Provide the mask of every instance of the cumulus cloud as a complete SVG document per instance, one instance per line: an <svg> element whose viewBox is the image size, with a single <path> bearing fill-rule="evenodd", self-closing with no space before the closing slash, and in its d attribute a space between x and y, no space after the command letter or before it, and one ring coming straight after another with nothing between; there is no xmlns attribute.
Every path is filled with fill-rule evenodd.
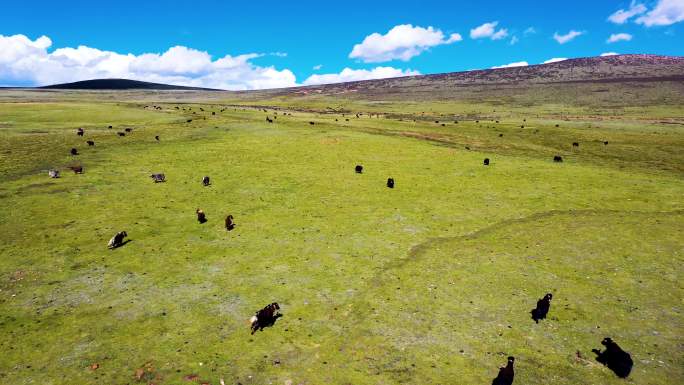
<svg viewBox="0 0 684 385"><path fill-rule="evenodd" d="M447 38L441 30L434 28L430 26L426 28L409 24L395 26L385 34L374 33L365 37L361 43L354 46L352 51L348 56L353 59L359 59L367 63L397 60L407 61L428 49L435 46L450 44L462 40L461 34L453 33Z"/></svg>
<svg viewBox="0 0 684 385"><path fill-rule="evenodd" d="M320 70L323 66L322 64L318 64L318 65L313 66L313 70Z"/></svg>
<svg viewBox="0 0 684 385"><path fill-rule="evenodd" d="M517 36L513 36L510 41L510 45L514 45L518 43L519 42L519 38L518 40Z"/></svg>
<svg viewBox="0 0 684 385"><path fill-rule="evenodd" d="M391 67L377 67L370 70L361 69L357 70L345 68L339 73L323 74L316 74L312 75L303 82L304 85L311 85L326 84L364 80L388 78L407 76L420 75L420 72L411 70L403 70Z"/></svg>
<svg viewBox="0 0 684 385"><path fill-rule="evenodd" d="M583 32L578 31L572 30L567 33L568 34L560 35L556 32L555 34L554 32L553 38L560 44L564 44L571 41L585 32Z"/></svg>
<svg viewBox="0 0 684 385"><path fill-rule="evenodd" d="M620 33L616 34L611 34L609 38L608 38L606 42L609 43L613 43L623 41L628 41L632 40L632 35L625 33Z"/></svg>
<svg viewBox="0 0 684 385"><path fill-rule="evenodd" d="M235 56L227 55L215 60L206 52L182 46L171 47L164 53L125 54L84 46L59 48L49 52L52 42L48 37L43 36L33 41L24 35L0 36L0 84L15 86L36 86L99 78L123 78L180 85L238 90L296 86L296 76L288 69L278 70L272 66L264 67L256 65L249 61L263 55L255 53Z"/></svg>
<svg viewBox="0 0 684 385"><path fill-rule="evenodd" d="M492 40L499 40L504 38L508 36L508 32L507 29L503 28L496 30L497 24L498 26L498 21L491 22L485 23L477 27L470 30L470 37L473 39L489 38Z"/></svg>
<svg viewBox="0 0 684 385"><path fill-rule="evenodd" d="M636 24L642 24L648 27L655 26L667 26L684 20L684 0L659 0L655 7L652 10L636 19Z"/></svg>
<svg viewBox="0 0 684 385"><path fill-rule="evenodd" d="M563 61L568 60L568 58L552 58L543 62L543 64L548 64Z"/></svg>
<svg viewBox="0 0 684 385"><path fill-rule="evenodd" d="M599 55L602 57L609 56L611 56L619 55L618 53L614 52L606 52Z"/></svg>
<svg viewBox="0 0 684 385"><path fill-rule="evenodd" d="M633 17L642 14L646 12L647 10L646 6L642 4L638 4L633 0L630 5L630 7L626 10L621 9L610 15L608 18L609 21L616 24L623 24Z"/></svg>
<svg viewBox="0 0 684 385"><path fill-rule="evenodd" d="M525 61L521 61L519 62L515 62L503 65L491 67L493 69L507 68L518 67L522 67L530 65Z"/></svg>
<svg viewBox="0 0 684 385"><path fill-rule="evenodd" d="M522 33L525 35L535 34L537 32L535 28L533 27L529 27Z"/></svg>

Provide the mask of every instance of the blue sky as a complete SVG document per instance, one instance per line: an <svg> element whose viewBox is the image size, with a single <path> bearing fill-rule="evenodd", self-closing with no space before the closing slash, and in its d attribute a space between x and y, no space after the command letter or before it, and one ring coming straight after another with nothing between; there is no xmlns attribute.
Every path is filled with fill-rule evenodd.
<svg viewBox="0 0 684 385"><path fill-rule="evenodd" d="M287 2L276 1L229 2L225 1L49 1L5 2L0 13L0 85L38 85L96 77L127 77L145 80L236 89L263 88L419 73L425 74L487 68L515 63L538 64L550 59L595 56L606 52L659 54L682 56L684 51L681 34L684 15L684 0L504 1L346 1L342 2L310 1ZM613 34L615 42L607 42Z"/></svg>

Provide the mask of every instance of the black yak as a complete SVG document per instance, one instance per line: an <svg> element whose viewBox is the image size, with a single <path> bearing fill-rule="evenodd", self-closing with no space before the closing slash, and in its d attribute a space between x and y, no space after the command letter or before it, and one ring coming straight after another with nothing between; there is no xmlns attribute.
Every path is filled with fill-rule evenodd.
<svg viewBox="0 0 684 385"><path fill-rule="evenodd" d="M563 160L561 156L557 155L555 157L554 155L553 161L556 162L563 162Z"/></svg>
<svg viewBox="0 0 684 385"><path fill-rule="evenodd" d="M126 231L123 231L116 233L116 235L109 240L108 247L109 249L113 249L122 246L124 238L128 236L127 235Z"/></svg>
<svg viewBox="0 0 684 385"><path fill-rule="evenodd" d="M77 130L77 134L78 136L82 136L84 135L84 131L83 128L78 128Z"/></svg>
<svg viewBox="0 0 684 385"><path fill-rule="evenodd" d="M515 358L509 355L506 367L501 367L497 376L492 382L492 385L512 385L514 378L514 362Z"/></svg>
<svg viewBox="0 0 684 385"><path fill-rule="evenodd" d="M123 132L117 132L117 135L120 137L124 137L126 134Z"/></svg>
<svg viewBox="0 0 684 385"><path fill-rule="evenodd" d="M310 125L314 125L316 123L312 121L309 122Z"/></svg>
<svg viewBox="0 0 684 385"><path fill-rule="evenodd" d="M490 162L489 158L485 158L483 162L484 165L487 166L491 163Z"/></svg>
<svg viewBox="0 0 684 385"><path fill-rule="evenodd" d="M579 143L577 142L573 142L572 145L574 147L579 147Z"/></svg>
<svg viewBox="0 0 684 385"><path fill-rule="evenodd" d="M604 141L604 143L603 141L604 145L608 145L608 141Z"/></svg>
<svg viewBox="0 0 684 385"><path fill-rule="evenodd" d="M275 322L281 315L278 311L280 309L279 304L275 302L268 305L262 309L258 311L255 315L250 318L251 328L251 334L254 334L258 330L263 330L263 328L273 325Z"/></svg>
<svg viewBox="0 0 684 385"><path fill-rule="evenodd" d="M155 140L159 141L160 139L160 138L157 134L155 137Z"/></svg>
<svg viewBox="0 0 684 385"><path fill-rule="evenodd" d="M531 310L532 319L537 323L539 323L539 320L545 319L548 312L550 308L550 302L552 298L552 293L547 293L543 298L538 300L537 304L535 309Z"/></svg>
<svg viewBox="0 0 684 385"><path fill-rule="evenodd" d="M388 178L387 181L387 187L390 188L394 188L394 185L395 183L393 178Z"/></svg>
<svg viewBox="0 0 684 385"><path fill-rule="evenodd" d="M355 172L359 174L361 174L363 170L363 166L361 165L356 165L355 168Z"/></svg>
<svg viewBox="0 0 684 385"><path fill-rule="evenodd" d="M70 154L73 155L79 155L78 152L79 151L75 148L73 148L70 150Z"/></svg>
<svg viewBox="0 0 684 385"><path fill-rule="evenodd" d="M95 142L91 140L88 140L87 143L89 146L94 146L95 144Z"/></svg>
<svg viewBox="0 0 684 385"><path fill-rule="evenodd" d="M202 182L203 186L209 186L210 184L210 178L208 176L204 176L202 179Z"/></svg>
<svg viewBox="0 0 684 385"><path fill-rule="evenodd" d="M196 211L197 217L197 219L200 224L207 222L206 216L204 212L200 209L198 207Z"/></svg>
<svg viewBox="0 0 684 385"><path fill-rule="evenodd" d="M128 133L129 133L134 129L130 128L125 128L124 131Z"/></svg>
<svg viewBox="0 0 684 385"><path fill-rule="evenodd" d="M70 166L72 167L68 167L76 174L82 174L83 172L83 167L81 166Z"/></svg>
<svg viewBox="0 0 684 385"><path fill-rule="evenodd" d="M151 174L150 176L153 180L155 183L164 182L165 182L165 175L162 173L158 173L156 174Z"/></svg>
<svg viewBox="0 0 684 385"><path fill-rule="evenodd" d="M232 215L228 215L225 220L225 226L227 231L230 231L234 229L235 228L235 224L233 220L233 216Z"/></svg>
<svg viewBox="0 0 684 385"><path fill-rule="evenodd" d="M591 349L597 355L596 360L606 366L615 373L618 377L625 378L629 375L633 366L633 362L630 354L621 349L611 338L606 337L602 340L601 344L607 348L602 352L597 349Z"/></svg>

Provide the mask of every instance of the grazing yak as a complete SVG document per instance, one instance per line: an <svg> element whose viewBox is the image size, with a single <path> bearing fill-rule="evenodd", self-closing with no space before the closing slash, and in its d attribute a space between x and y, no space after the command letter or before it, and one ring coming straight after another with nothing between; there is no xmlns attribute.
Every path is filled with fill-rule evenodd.
<svg viewBox="0 0 684 385"><path fill-rule="evenodd" d="M225 220L225 226L227 231L230 231L234 229L235 228L235 224L232 215L228 215Z"/></svg>
<svg viewBox="0 0 684 385"><path fill-rule="evenodd" d="M129 133L134 129L130 128L125 128L124 131L128 133Z"/></svg>
<svg viewBox="0 0 684 385"><path fill-rule="evenodd" d="M94 146L95 144L95 142L91 140L88 140L87 143L89 146Z"/></svg>
<svg viewBox="0 0 684 385"><path fill-rule="evenodd" d="M159 173L155 174L151 174L150 176L153 180L156 183L165 182L165 175L162 173Z"/></svg>
<svg viewBox="0 0 684 385"><path fill-rule="evenodd" d="M309 122L310 125L314 125L316 123L312 121Z"/></svg>
<svg viewBox="0 0 684 385"><path fill-rule="evenodd" d="M196 211L197 217L197 219L200 224L207 222L206 216L204 212L200 209L198 207Z"/></svg>
<svg viewBox="0 0 684 385"><path fill-rule="evenodd" d="M604 143L603 141L604 145L608 145L608 141L604 141Z"/></svg>
<svg viewBox="0 0 684 385"><path fill-rule="evenodd" d="M273 123L273 120L268 117L266 117L266 121L270 123Z"/></svg>
<svg viewBox="0 0 684 385"><path fill-rule="evenodd" d="M543 298L538 300L537 304L535 309L531 310L532 319L537 323L539 323L539 320L545 319L550 308L550 304L552 297L552 293L547 293Z"/></svg>
<svg viewBox="0 0 684 385"><path fill-rule="evenodd" d="M82 174L83 172L83 167L81 166L70 166L72 167L68 167L76 174Z"/></svg>
<svg viewBox="0 0 684 385"><path fill-rule="evenodd" d="M484 165L487 166L491 163L490 162L489 158L485 158L483 162Z"/></svg>
<svg viewBox="0 0 684 385"><path fill-rule="evenodd" d="M572 145L574 147L579 147L579 143L577 142L573 142Z"/></svg>
<svg viewBox="0 0 684 385"><path fill-rule="evenodd" d="M505 367L501 367L497 376L492 382L492 385L512 385L514 378L514 363L515 357L509 356L507 360L507 364Z"/></svg>
<svg viewBox="0 0 684 385"><path fill-rule="evenodd" d="M264 327L272 326L275 322L281 315L278 311L280 309L279 304L275 302L268 305L262 309L258 311L255 315L250 318L251 328L251 334L253 334L258 330L263 330Z"/></svg>
<svg viewBox="0 0 684 385"><path fill-rule="evenodd" d="M387 187L390 188L394 188L394 185L395 183L393 178L388 178L387 181Z"/></svg>
<svg viewBox="0 0 684 385"><path fill-rule="evenodd" d="M555 157L554 155L553 161L556 162L563 162L562 156L558 155L556 155Z"/></svg>
<svg viewBox="0 0 684 385"><path fill-rule="evenodd" d="M83 128L78 128L77 130L77 134L78 136L82 136L84 135L84 131Z"/></svg>
<svg viewBox="0 0 684 385"><path fill-rule="evenodd" d="M160 138L157 134L155 137L155 140L159 141L160 139Z"/></svg>
<svg viewBox="0 0 684 385"><path fill-rule="evenodd" d="M361 174L363 171L363 166L361 165L356 165L355 168L355 172L359 174Z"/></svg>
<svg viewBox="0 0 684 385"><path fill-rule="evenodd" d="M602 340L601 344L607 348L602 352L596 348L591 350L597 355L596 360L606 366L616 374L619 378L627 378L633 368L633 362L630 354L621 349L611 338L607 337Z"/></svg>
<svg viewBox="0 0 684 385"><path fill-rule="evenodd" d="M117 132L117 135L120 137L124 137L126 135L125 132Z"/></svg>
<svg viewBox="0 0 684 385"><path fill-rule="evenodd" d="M127 238L127 234L126 231L120 231L122 232L117 232L114 237L111 238L108 244L108 249L113 249L122 246L124 242L123 241L126 236Z"/></svg>
<svg viewBox="0 0 684 385"><path fill-rule="evenodd" d="M209 176L205 176L202 178L202 182L203 186L209 186L210 184L210 180Z"/></svg>
<svg viewBox="0 0 684 385"><path fill-rule="evenodd" d="M70 151L70 154L76 156L74 155L79 155L78 150L76 148L72 148Z"/></svg>
<svg viewBox="0 0 684 385"><path fill-rule="evenodd" d="M57 170L49 170L48 173L49 177L52 178L59 178L59 171Z"/></svg>

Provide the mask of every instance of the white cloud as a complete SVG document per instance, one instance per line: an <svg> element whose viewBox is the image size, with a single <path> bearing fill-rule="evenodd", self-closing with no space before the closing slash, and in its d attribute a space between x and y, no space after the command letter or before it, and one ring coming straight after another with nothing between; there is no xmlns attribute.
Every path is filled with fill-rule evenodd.
<svg viewBox="0 0 684 385"><path fill-rule="evenodd" d="M659 0L656 6L650 11L644 15L641 16L635 20L637 24L642 24L648 27L655 26L667 26L684 20L684 0Z"/></svg>
<svg viewBox="0 0 684 385"><path fill-rule="evenodd" d="M633 0L630 5L630 7L626 10L621 9L612 14L608 18L608 20L613 23L619 24L623 24L633 17L645 13L648 9L642 4L638 4Z"/></svg>
<svg viewBox="0 0 684 385"><path fill-rule="evenodd" d="M367 63L376 62L384 62L394 60L398 60L407 61L423 52L431 47L454 43L462 40L461 34L456 33L452 34L447 38L441 30L430 27L425 28L408 24L395 26L384 35L378 33L374 33L365 37L362 43L355 45L349 57L353 59L359 59Z"/></svg>
<svg viewBox="0 0 684 385"><path fill-rule="evenodd" d="M533 27L529 27L522 33L525 35L535 34L537 32L535 28Z"/></svg>
<svg viewBox="0 0 684 385"><path fill-rule="evenodd" d="M517 36L513 36L510 41L510 45L514 45L518 43L519 42L519 38L518 40Z"/></svg>
<svg viewBox="0 0 684 385"><path fill-rule="evenodd" d="M620 33L616 34L611 34L609 38L608 38L606 42L609 43L613 43L623 41L628 41L632 40L632 35L625 33Z"/></svg>
<svg viewBox="0 0 684 385"><path fill-rule="evenodd" d="M407 76L420 75L419 71L407 70L403 70L391 67L377 67L370 70L361 69L359 70L355 70L348 68L344 68L340 73L324 74L319 75L317 74L312 75L303 82L304 85L311 85L326 84L364 80L388 78Z"/></svg>
<svg viewBox="0 0 684 385"><path fill-rule="evenodd" d="M313 66L313 70L320 70L323 66L322 64L318 64L318 65Z"/></svg>
<svg viewBox="0 0 684 385"><path fill-rule="evenodd" d="M618 53L614 52L607 52L605 53L600 54L601 57L610 56L620 55Z"/></svg>
<svg viewBox="0 0 684 385"><path fill-rule="evenodd" d="M518 67L522 67L530 65L525 61L521 61L519 62L515 62L503 65L491 67L493 69L507 68Z"/></svg>
<svg viewBox="0 0 684 385"><path fill-rule="evenodd" d="M260 54L249 54L234 56L227 55L215 60L206 52L182 46L171 47L164 53L147 53L139 55L117 53L84 46L59 48L48 52L53 42L47 37L43 36L33 41L24 35L0 36L0 83L7 85L27 86L52 84L99 78L123 78L180 85L238 90L296 86L296 76L288 69L278 70L273 67L260 67L249 61L262 55Z"/></svg>
<svg viewBox="0 0 684 385"><path fill-rule="evenodd" d="M572 30L567 33L567 34L563 35L559 35L558 32L554 33L553 38L560 44L564 44L585 33L583 32Z"/></svg>
<svg viewBox="0 0 684 385"><path fill-rule="evenodd" d="M548 64L563 61L568 60L568 58L552 58L543 62L543 64Z"/></svg>
<svg viewBox="0 0 684 385"><path fill-rule="evenodd" d="M508 32L506 28L502 28L497 31L496 28L498 24L498 21L491 22L485 23L477 27L470 30L470 36L472 39L489 38L493 40L499 40L504 38L508 36Z"/></svg>

